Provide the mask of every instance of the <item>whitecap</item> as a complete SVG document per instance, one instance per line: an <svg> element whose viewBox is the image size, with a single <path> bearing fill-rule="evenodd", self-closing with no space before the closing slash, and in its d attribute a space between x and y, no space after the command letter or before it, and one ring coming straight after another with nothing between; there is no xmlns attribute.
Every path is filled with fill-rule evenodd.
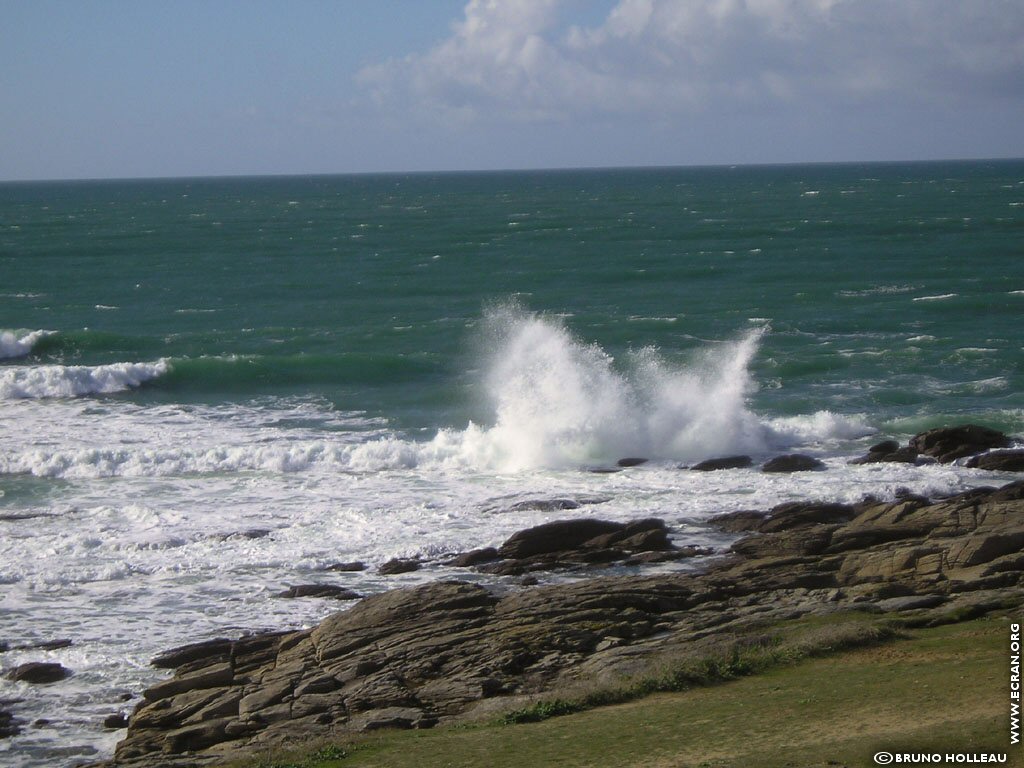
<svg viewBox="0 0 1024 768"><path fill-rule="evenodd" d="M955 293L950 293L948 294L933 295L918 297L914 297L911 301L937 301L950 299L959 296Z"/></svg>
<svg viewBox="0 0 1024 768"><path fill-rule="evenodd" d="M152 363L118 363L95 366L66 366L60 365L7 367L0 370L0 399L25 399L77 397L98 394L111 394L139 386L143 383L162 375L169 370L169 363L162 359Z"/></svg>
<svg viewBox="0 0 1024 768"><path fill-rule="evenodd" d="M56 332L45 330L37 330L29 332L4 330L0 332L0 359L8 359L29 355L36 343L43 338L54 334Z"/></svg>

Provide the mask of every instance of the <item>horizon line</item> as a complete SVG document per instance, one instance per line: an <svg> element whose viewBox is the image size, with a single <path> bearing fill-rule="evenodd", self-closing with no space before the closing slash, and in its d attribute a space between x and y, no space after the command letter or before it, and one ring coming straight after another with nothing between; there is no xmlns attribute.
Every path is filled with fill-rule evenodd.
<svg viewBox="0 0 1024 768"><path fill-rule="evenodd" d="M886 160L825 160L735 163L655 164L593 165L545 167L454 169L288 172L251 172L202 174L117 176L104 177L92 176L0 179L0 185L31 184L173 181L206 180L238 180L397 176L444 176L486 174L545 173L721 169L803 167L814 166L891 165L914 165L956 163L1010 162L1024 161L1024 156L992 156L988 157L968 157Z"/></svg>

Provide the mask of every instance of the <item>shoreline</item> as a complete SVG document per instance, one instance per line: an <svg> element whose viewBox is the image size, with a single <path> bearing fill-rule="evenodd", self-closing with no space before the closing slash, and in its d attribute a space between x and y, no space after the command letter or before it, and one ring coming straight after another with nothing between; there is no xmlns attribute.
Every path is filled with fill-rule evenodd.
<svg viewBox="0 0 1024 768"><path fill-rule="evenodd" d="M929 626L1020 608L1024 602L1024 480L996 488L981 488L938 500L909 496L889 502L867 499L858 505L790 503L763 512L725 515L710 522L721 529L745 535L704 571L632 576L598 576L576 582L501 591L465 581L443 580L368 597L312 629L193 644L164 659L176 675L146 691L112 760L100 765L149 766L206 765L272 748L384 728L428 728L501 709L506 710L582 683L622 679L699 649L738 649L747 635L796 618L862 612ZM964 440L979 428L961 427L921 434L910 445L946 463L972 455L1007 455L1008 437L982 448ZM906 450L881 443L875 461L897 452ZM568 551L589 554L577 541Z"/></svg>

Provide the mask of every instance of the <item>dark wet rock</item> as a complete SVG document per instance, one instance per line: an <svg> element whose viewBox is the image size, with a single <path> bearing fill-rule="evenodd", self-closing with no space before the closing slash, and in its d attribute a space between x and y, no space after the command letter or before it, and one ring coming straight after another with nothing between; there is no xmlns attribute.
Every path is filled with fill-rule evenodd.
<svg viewBox="0 0 1024 768"><path fill-rule="evenodd" d="M750 456L742 455L738 455L705 460L691 467L693 471L714 471L730 469L747 468L752 466L753 462Z"/></svg>
<svg viewBox="0 0 1024 768"><path fill-rule="evenodd" d="M992 610L1019 610L1024 603L1024 481L995 489L977 489L944 499L867 500L855 506L807 503L780 505L768 512L725 518L753 533L733 546L733 555L713 560L704 571L596 578L501 591L466 582L442 581L371 596L306 631L252 636L192 653L172 678L149 688L116 752L118 766L168 766L237 756L248 751L383 727L423 727L460 716L490 697L548 694L580 680L615 679L656 664L661 655L699 648L721 649L742 632L765 632L774 622L856 609L926 625L956 615L976 616ZM622 549L623 540L641 541L662 522L633 529L596 526L569 538L570 550L545 550L518 561L523 569L546 558L556 560Z"/></svg>
<svg viewBox="0 0 1024 768"><path fill-rule="evenodd" d="M360 561L353 561L351 562L336 563L326 567L324 570L332 572L358 572L366 570L366 565Z"/></svg>
<svg viewBox="0 0 1024 768"><path fill-rule="evenodd" d="M966 462L967 467L993 471L1000 471L1019 472L1024 471L1024 450L1006 450L1002 451L996 451L975 456Z"/></svg>
<svg viewBox="0 0 1024 768"><path fill-rule="evenodd" d="M54 639L56 640L41 641L14 647L10 650L57 650L73 646L73 640L65 638Z"/></svg>
<svg viewBox="0 0 1024 768"><path fill-rule="evenodd" d="M19 722L12 713L4 709L0 709L0 739L7 738L17 735L20 731Z"/></svg>
<svg viewBox="0 0 1024 768"><path fill-rule="evenodd" d="M760 471L770 473L789 473L794 472L820 470L825 468L824 463L817 459L803 454L789 454L776 457L767 461L762 467Z"/></svg>
<svg viewBox="0 0 1024 768"><path fill-rule="evenodd" d="M0 653L11 651L40 650L56 650L66 648L72 646L74 642L70 639L62 638L58 639L45 641L39 641L15 645L10 645L8 642L0 641Z"/></svg>
<svg viewBox="0 0 1024 768"><path fill-rule="evenodd" d="M65 679L71 675L71 671L58 663L50 662L29 662L13 668L5 674L6 679L18 682L24 682L32 684L47 684L57 682Z"/></svg>
<svg viewBox="0 0 1024 768"><path fill-rule="evenodd" d="M34 513L26 512L24 513L8 513L0 514L0 522L17 522L41 518L51 516L45 513Z"/></svg>
<svg viewBox="0 0 1024 768"><path fill-rule="evenodd" d="M587 518L583 519L554 521L517 532L496 550L488 549L462 554L447 564L452 565L471 566L484 573L507 576L517 576L533 571L599 569L615 563L627 563L630 557L642 553L676 551L669 540L667 527L662 520L652 518L626 523L619 523ZM671 559L667 555L660 558L650 558L651 563ZM628 564L640 564L642 560L634 560Z"/></svg>
<svg viewBox="0 0 1024 768"><path fill-rule="evenodd" d="M907 463L912 464L917 463L920 455L917 450L909 446L901 448L898 446L892 450L876 451L874 447L864 456L850 461L851 464L894 463ZM888 447L890 443L894 445L894 441L890 441L879 445Z"/></svg>
<svg viewBox="0 0 1024 768"><path fill-rule="evenodd" d="M106 717L103 722L103 727L111 730L126 729L129 723L129 719L127 715L123 713L116 713Z"/></svg>
<svg viewBox="0 0 1024 768"><path fill-rule="evenodd" d="M408 559L396 558L383 563L378 569L378 573L382 575L394 575L416 571L421 568L421 563L415 559Z"/></svg>
<svg viewBox="0 0 1024 768"><path fill-rule="evenodd" d="M869 453L886 454L890 454L900 449L899 443L895 440L885 440L874 445L869 448Z"/></svg>
<svg viewBox="0 0 1024 768"><path fill-rule="evenodd" d="M670 549L667 528L662 520L646 519L628 523L619 523L589 518L585 519L553 521L518 532L508 539L498 550L499 556L507 559L520 560L543 555L578 552L582 550L594 551L616 549L643 551Z"/></svg>
<svg viewBox="0 0 1024 768"><path fill-rule="evenodd" d="M619 467L625 468L639 466L647 463L649 459L636 457L626 457L618 460L615 464Z"/></svg>
<svg viewBox="0 0 1024 768"><path fill-rule="evenodd" d="M498 550L493 547L488 547L474 550L459 554L445 563L445 565L456 567L472 567L484 563L493 561L499 558Z"/></svg>
<svg viewBox="0 0 1024 768"><path fill-rule="evenodd" d="M306 597L327 598L342 600L354 600L361 599L362 595L351 590L337 585L315 584L293 586L275 595L280 598L302 598Z"/></svg>
<svg viewBox="0 0 1024 768"><path fill-rule="evenodd" d="M969 424L953 427L932 429L914 436L910 441L910 447L922 453L935 458L941 463L950 463L960 458L999 448L1007 448L1012 442L1003 432L978 425Z"/></svg>
<svg viewBox="0 0 1024 768"><path fill-rule="evenodd" d="M621 531L623 525L611 522L588 518L575 520L562 520L546 523L518 532L508 539L497 551L502 558L519 559L537 555L573 549L600 535Z"/></svg>

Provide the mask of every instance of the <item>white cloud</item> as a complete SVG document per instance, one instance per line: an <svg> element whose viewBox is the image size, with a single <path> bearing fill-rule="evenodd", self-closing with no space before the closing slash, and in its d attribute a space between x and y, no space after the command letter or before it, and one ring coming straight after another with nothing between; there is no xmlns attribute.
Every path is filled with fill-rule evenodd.
<svg viewBox="0 0 1024 768"><path fill-rule="evenodd" d="M669 117L716 109L746 109L785 104L907 99L949 103L982 93L1019 98L1024 90L1024 4L1012 0L620 0L598 26L568 25L563 18L574 9L562 0L470 0L450 36L431 50L366 68L357 77L381 103L451 119L473 120L490 118L549 121L594 114Z"/></svg>

